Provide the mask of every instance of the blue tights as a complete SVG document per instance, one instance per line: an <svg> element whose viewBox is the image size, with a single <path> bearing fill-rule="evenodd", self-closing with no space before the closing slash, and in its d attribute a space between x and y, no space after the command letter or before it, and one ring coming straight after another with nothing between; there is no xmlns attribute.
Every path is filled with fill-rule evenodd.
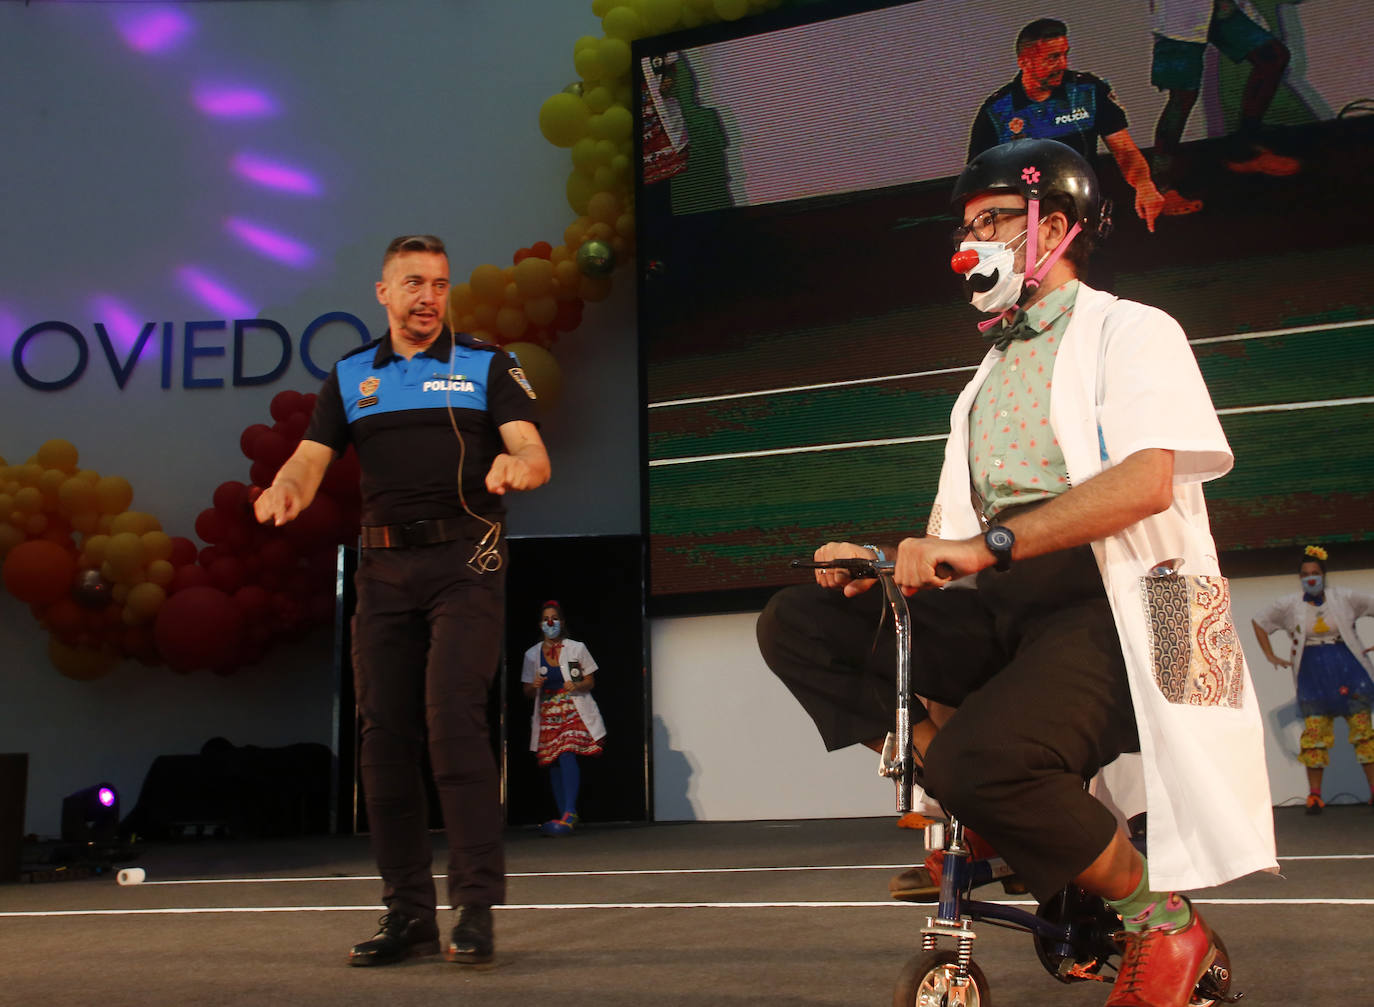
<svg viewBox="0 0 1374 1007"><path fill-rule="evenodd" d="M557 806L561 814L575 813L580 782L580 770L575 753L565 751L549 768L551 785Z"/></svg>

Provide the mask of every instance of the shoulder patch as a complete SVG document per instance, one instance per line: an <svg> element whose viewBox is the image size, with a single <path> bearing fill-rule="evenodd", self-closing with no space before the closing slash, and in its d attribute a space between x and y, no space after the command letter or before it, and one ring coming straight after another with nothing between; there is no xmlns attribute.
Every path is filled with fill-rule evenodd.
<svg viewBox="0 0 1374 1007"><path fill-rule="evenodd" d="M508 372L515 380L525 392L530 399L537 399L537 396L525 374L522 368L518 367L511 367Z"/></svg>
<svg viewBox="0 0 1374 1007"><path fill-rule="evenodd" d="M376 338L344 354L339 359L341 360L349 358L365 352L375 353L378 346L381 342L381 338Z"/></svg>
<svg viewBox="0 0 1374 1007"><path fill-rule="evenodd" d="M470 348L484 350L492 352L500 352L503 348L496 343L477 340L467 333L455 332L453 338L455 343Z"/></svg>

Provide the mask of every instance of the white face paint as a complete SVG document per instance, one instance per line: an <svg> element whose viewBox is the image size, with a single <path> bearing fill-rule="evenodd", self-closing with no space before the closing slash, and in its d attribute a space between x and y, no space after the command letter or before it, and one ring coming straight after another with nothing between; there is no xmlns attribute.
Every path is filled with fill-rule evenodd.
<svg viewBox="0 0 1374 1007"><path fill-rule="evenodd" d="M1024 273L1015 270L1016 252L1020 249L1007 242L985 241L966 241L960 243L959 251L972 250L978 254L978 264L964 274L966 284L974 284L973 277L984 278L982 282L976 282L976 286L982 286L984 282L991 282L986 290L971 289L970 302L980 312L995 314L1015 305L1019 299L1024 285ZM1011 240L1014 242L1025 237L1024 231Z"/></svg>

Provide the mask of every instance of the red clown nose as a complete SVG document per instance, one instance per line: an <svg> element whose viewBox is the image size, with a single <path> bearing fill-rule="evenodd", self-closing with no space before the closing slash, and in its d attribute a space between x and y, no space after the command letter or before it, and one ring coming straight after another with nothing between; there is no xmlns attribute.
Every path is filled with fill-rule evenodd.
<svg viewBox="0 0 1374 1007"><path fill-rule="evenodd" d="M974 249L962 249L954 254L949 262L953 271L960 274L965 274L977 266L979 262L979 252Z"/></svg>

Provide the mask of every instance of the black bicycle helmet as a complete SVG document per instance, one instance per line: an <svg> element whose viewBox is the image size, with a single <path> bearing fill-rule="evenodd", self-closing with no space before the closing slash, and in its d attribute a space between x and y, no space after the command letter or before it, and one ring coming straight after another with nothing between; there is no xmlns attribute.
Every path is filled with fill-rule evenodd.
<svg viewBox="0 0 1374 1007"><path fill-rule="evenodd" d="M958 210L972 195L1003 190L1015 191L1028 201L1041 200L1053 193L1060 193L1071 198L1083 230L1088 234L1103 236L1111 218L1103 213L1101 190L1095 173L1085 158L1072 148L1056 140L1021 138L991 148L979 154L966 166L956 182L950 202Z"/></svg>

